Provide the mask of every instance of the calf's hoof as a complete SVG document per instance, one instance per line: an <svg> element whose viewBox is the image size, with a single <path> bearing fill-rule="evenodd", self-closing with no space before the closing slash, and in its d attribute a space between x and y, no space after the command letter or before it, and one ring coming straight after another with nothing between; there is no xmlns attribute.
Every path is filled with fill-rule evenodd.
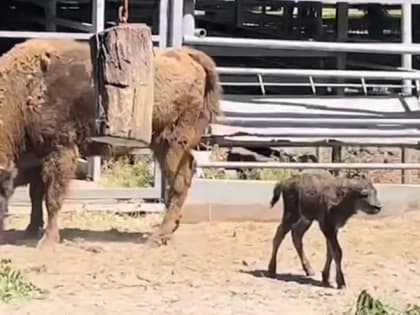
<svg viewBox="0 0 420 315"><path fill-rule="evenodd" d="M346 284L344 280L340 281L336 281L337 285L337 289L342 290L340 289L344 289L346 288Z"/></svg>
<svg viewBox="0 0 420 315"><path fill-rule="evenodd" d="M308 268L306 269L305 270L306 276L311 277L315 275L315 273L312 268Z"/></svg>
<svg viewBox="0 0 420 315"><path fill-rule="evenodd" d="M329 287L327 288L331 287L331 285L329 281L329 277L324 273L322 273L322 285L325 287Z"/></svg>
<svg viewBox="0 0 420 315"><path fill-rule="evenodd" d="M346 289L346 284L337 284L337 289L340 290Z"/></svg>
<svg viewBox="0 0 420 315"><path fill-rule="evenodd" d="M268 268L267 273L266 272L267 277L272 278L276 278L277 276L276 270L276 266L273 266L271 263Z"/></svg>

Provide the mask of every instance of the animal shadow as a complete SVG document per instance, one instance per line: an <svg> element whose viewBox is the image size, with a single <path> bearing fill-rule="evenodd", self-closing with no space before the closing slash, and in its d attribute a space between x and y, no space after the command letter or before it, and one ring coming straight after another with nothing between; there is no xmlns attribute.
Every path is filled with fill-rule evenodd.
<svg viewBox="0 0 420 315"><path fill-rule="evenodd" d="M144 244L149 238L151 233L145 232L122 232L115 229L97 231L74 228L64 228L60 230L61 242L69 241L71 242L84 241L88 242L127 243ZM11 230L2 231L5 238L5 243L9 244L33 247L35 246L40 238L26 238L24 230L9 229Z"/></svg>
<svg viewBox="0 0 420 315"><path fill-rule="evenodd" d="M304 275L299 275L287 273L284 273L280 274L276 274L276 278L274 279L286 282L294 282L303 285L308 285L325 288L327 287L321 283L323 282ZM258 270L251 270L249 271L245 270L241 270L240 272L251 275L258 278L265 278L263 277L269 278L268 273L266 270L256 269Z"/></svg>

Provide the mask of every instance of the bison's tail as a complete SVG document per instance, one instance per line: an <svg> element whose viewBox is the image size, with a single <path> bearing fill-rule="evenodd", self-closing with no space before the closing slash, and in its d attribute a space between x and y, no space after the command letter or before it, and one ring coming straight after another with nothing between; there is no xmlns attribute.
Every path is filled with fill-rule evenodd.
<svg viewBox="0 0 420 315"><path fill-rule="evenodd" d="M271 208L277 203L280 198L282 191L282 186L281 182L278 182L275 186L273 190L273 195L270 204Z"/></svg>
<svg viewBox="0 0 420 315"><path fill-rule="evenodd" d="M193 59L203 67L206 73L206 79L205 100L205 104L207 108L211 114L211 119L213 122L216 116L222 117L222 112L220 106L220 101L222 97L223 91L219 81L219 77L216 70L216 66L212 58L203 52L192 48L187 48L189 56Z"/></svg>

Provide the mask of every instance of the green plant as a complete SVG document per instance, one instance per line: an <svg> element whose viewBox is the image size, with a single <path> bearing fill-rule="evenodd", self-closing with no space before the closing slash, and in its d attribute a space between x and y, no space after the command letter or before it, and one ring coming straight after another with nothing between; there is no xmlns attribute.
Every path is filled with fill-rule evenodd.
<svg viewBox="0 0 420 315"><path fill-rule="evenodd" d="M135 187L150 187L153 182L153 175L151 171L151 167L152 159L148 157L139 159L132 164L130 164L128 157L125 157L114 160L108 161L108 162L103 173L103 185L109 187L126 187L130 188Z"/></svg>
<svg viewBox="0 0 420 315"><path fill-rule="evenodd" d="M362 290L357 299L355 315L420 315L420 306L414 305L409 305L405 311L401 312L391 307L386 305L379 300L374 298L365 290Z"/></svg>
<svg viewBox="0 0 420 315"><path fill-rule="evenodd" d="M14 299L23 299L40 298L47 292L37 287L33 284L25 279L20 271L13 268L12 264L10 259L0 259L0 300L7 303Z"/></svg>

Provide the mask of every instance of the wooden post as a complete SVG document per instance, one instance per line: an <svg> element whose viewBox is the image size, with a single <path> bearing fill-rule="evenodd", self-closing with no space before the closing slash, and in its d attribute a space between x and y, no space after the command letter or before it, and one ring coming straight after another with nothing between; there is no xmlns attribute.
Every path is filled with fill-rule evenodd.
<svg viewBox="0 0 420 315"><path fill-rule="evenodd" d="M150 145L152 134L152 121L154 98L154 74L152 37L150 28L144 24L124 24L106 29L90 39L91 56L93 67L93 74L97 104L97 136L93 140L119 146L134 147L142 147Z"/></svg>
<svg viewBox="0 0 420 315"><path fill-rule="evenodd" d="M341 163L342 153L342 147L339 145L333 145L332 148L332 156L331 158L332 162L337 163ZM339 170L333 170L332 173L336 176L340 175L339 174Z"/></svg>

